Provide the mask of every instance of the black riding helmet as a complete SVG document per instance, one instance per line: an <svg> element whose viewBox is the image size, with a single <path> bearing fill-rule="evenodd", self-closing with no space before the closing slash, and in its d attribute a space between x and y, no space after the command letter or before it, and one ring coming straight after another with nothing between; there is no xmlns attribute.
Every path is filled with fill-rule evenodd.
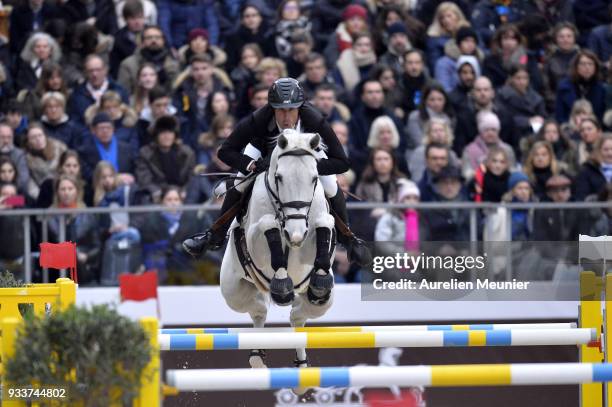
<svg viewBox="0 0 612 407"><path fill-rule="evenodd" d="M304 92L298 81L292 78L280 78L273 83L269 90L268 97L268 102L272 108L277 108L284 109L297 108L301 107L305 100Z"/></svg>

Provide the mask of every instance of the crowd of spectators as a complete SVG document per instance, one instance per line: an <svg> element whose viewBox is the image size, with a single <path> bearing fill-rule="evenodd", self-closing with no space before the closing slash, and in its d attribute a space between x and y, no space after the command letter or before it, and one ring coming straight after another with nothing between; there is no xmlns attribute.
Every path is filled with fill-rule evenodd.
<svg viewBox="0 0 612 407"><path fill-rule="evenodd" d="M175 208L182 203L216 202L212 190L217 178L196 175L231 170L216 156L219 147L238 121L267 103L267 90L277 78L289 76L299 79L309 101L327 116L353 166L338 179L341 186L369 202L530 202L607 201L612 194L612 125L612 7L607 0L317 0L8 0L2 4L11 7L9 37L0 39L0 211L21 207L39 208L118 207L155 204L166 205L167 211L150 215L68 215L64 237L78 243L78 259L83 283L113 281L113 270L145 267L167 270L190 267L180 248L180 240L210 223L211 213L183 213ZM353 217L354 230L366 240L402 240L407 250L426 240L470 240L469 212L451 209L391 211L376 209ZM507 226L499 212L479 212L478 233L480 239L504 240L510 232L513 240L575 240L578 233L612 234L612 211L514 211ZM0 247L0 257L7 268L18 262L24 251L19 217L0 217L0 232L16 237ZM57 241L62 232L55 216L45 226L50 241ZM339 254L337 268L346 279L347 257ZM41 241L41 228L35 219L34 245Z"/></svg>

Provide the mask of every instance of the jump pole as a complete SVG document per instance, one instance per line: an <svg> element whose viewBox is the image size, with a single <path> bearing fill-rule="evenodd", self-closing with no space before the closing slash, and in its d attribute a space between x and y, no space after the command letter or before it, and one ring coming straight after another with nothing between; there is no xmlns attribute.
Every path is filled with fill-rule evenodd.
<svg viewBox="0 0 612 407"><path fill-rule="evenodd" d="M574 384L612 381L612 364L553 363L543 364L504 364L417 366L406 366L386 367L374 366L307 368L237 369L209 369L169 370L166 376L168 384L181 391L268 390L292 387L347 387L351 386L370 387L388 387L393 385L405 387L414 386L439 387L472 386L550 385Z"/></svg>
<svg viewBox="0 0 612 407"><path fill-rule="evenodd" d="M263 332L273 333L274 332L367 332L390 331L448 331L493 330L534 329L572 329L577 328L577 324L573 322L566 323L536 323L514 324L462 324L440 325L381 325L359 326L318 326L296 327L266 327L262 328L244 327L237 327L187 328L168 328L159 330L161 334L227 334L240 333Z"/></svg>
<svg viewBox="0 0 612 407"><path fill-rule="evenodd" d="M266 333L210 334L159 334L160 350L203 350L260 349L331 348L369 348L392 347L435 347L496 346L577 345L586 344L597 339L597 330L589 328L570 329L466 331L414 331L400 332L394 331L384 332L288 332Z"/></svg>

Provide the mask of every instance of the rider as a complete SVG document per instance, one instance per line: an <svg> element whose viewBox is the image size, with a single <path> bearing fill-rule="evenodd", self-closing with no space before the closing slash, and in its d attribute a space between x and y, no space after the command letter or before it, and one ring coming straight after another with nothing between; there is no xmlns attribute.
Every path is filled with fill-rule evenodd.
<svg viewBox="0 0 612 407"><path fill-rule="evenodd" d="M317 167L321 182L333 212L340 218L341 222L348 226L348 217L345 200L342 190L338 187L335 175L346 172L349 168L349 161L334 132L321 113L309 103L305 101L304 93L298 81L292 78L280 78L269 88L268 103L239 122L234 130L218 152L218 157L228 165L244 174L264 172L268 167L270 155L275 146L280 132L285 129L296 129L304 132L319 133L326 147L326 158L319 159ZM183 242L184 249L194 257L199 257L209 250L217 250L222 247L232 219L240 212L242 193L236 188L230 188L226 194L221 210L221 216L209 230L192 236ZM348 228L338 228L338 219L336 223L338 241L346 247L350 259L361 265L367 265L371 259L369 251L362 240L357 238Z"/></svg>

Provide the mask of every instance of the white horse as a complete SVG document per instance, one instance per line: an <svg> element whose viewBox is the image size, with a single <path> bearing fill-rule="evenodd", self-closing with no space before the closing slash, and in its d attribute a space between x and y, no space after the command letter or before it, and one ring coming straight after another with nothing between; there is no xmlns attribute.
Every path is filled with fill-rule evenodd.
<svg viewBox="0 0 612 407"><path fill-rule="evenodd" d="M317 157L320 157L321 141L319 134L303 133L293 130L284 130L278 139L277 144L271 155L269 169L256 177L247 211L240 223L234 221L222 263L220 281L221 291L229 307L238 312L250 314L255 328L262 328L265 324L270 297L277 305L291 305L290 322L293 327L303 327L308 319L320 317L329 309L333 300L333 277L331 267L335 252L334 218L329 214L328 206L317 170ZM252 350L249 360L252 367L265 367L263 350ZM305 349L296 349L296 367L308 366Z"/></svg>

